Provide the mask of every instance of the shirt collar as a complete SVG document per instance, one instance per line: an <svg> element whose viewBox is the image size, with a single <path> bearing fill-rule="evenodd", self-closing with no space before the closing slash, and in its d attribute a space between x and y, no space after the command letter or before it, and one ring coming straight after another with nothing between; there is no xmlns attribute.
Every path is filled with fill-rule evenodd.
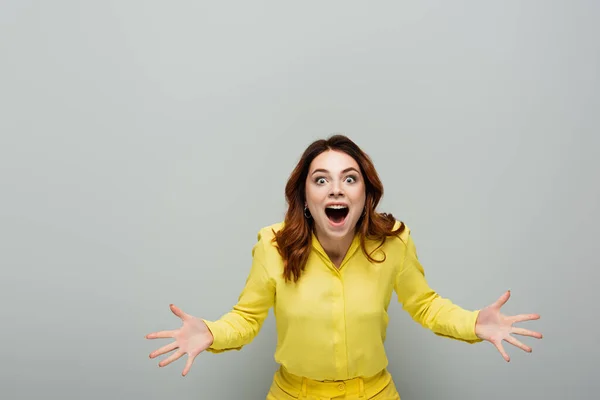
<svg viewBox="0 0 600 400"><path fill-rule="evenodd" d="M331 260L327 254L322 246L313 230L311 233L312 245L313 249L320 255L329 266L336 269ZM339 268L340 269L345 265L358 249L360 245L360 235L356 232L353 239Z"/></svg>

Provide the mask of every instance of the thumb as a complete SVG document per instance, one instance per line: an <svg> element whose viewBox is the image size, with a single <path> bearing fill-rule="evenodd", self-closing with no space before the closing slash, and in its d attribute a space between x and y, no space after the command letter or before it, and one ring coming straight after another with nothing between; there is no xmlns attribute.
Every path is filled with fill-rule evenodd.
<svg viewBox="0 0 600 400"><path fill-rule="evenodd" d="M188 315L184 312L178 307L173 304L170 304L170 308L173 313L177 316L182 319L185 319Z"/></svg>
<svg viewBox="0 0 600 400"><path fill-rule="evenodd" d="M493 306L497 308L501 308L509 299L511 294L510 290L508 290L500 296L493 304Z"/></svg>

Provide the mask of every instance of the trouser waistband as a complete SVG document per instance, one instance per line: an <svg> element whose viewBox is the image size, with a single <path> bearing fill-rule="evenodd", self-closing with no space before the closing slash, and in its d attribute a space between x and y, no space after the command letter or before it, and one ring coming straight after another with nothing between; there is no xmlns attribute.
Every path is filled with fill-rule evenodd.
<svg viewBox="0 0 600 400"><path fill-rule="evenodd" d="M325 381L319 381L295 375L291 373L282 366L276 373L274 379L281 389L296 396L305 397L309 395L325 397L335 397L343 395L357 395L361 398L368 398L373 396L385 388L391 380L391 376L386 369L371 377L359 377L347 380Z"/></svg>

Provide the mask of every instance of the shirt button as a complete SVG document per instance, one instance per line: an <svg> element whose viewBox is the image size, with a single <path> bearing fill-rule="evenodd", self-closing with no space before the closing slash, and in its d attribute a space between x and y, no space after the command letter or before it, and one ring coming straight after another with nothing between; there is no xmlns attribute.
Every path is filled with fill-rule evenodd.
<svg viewBox="0 0 600 400"><path fill-rule="evenodd" d="M345 387L346 386L342 383L341 382L338 386L338 389L341 391L343 391Z"/></svg>

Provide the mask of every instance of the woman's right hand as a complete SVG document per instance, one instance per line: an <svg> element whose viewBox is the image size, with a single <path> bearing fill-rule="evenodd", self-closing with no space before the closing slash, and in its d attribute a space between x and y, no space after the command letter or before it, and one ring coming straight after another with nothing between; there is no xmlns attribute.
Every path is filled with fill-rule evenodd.
<svg viewBox="0 0 600 400"><path fill-rule="evenodd" d="M183 324L179 329L163 331L151 333L145 336L147 339L168 338L173 338L174 341L150 353L150 358L154 358L158 356L176 350L178 350L167 358L159 362L159 367L163 367L177 360L184 355L188 354L187 362L181 375L185 376L189 371L197 355L211 346L214 339L212 334L203 320L186 313L171 303L170 307L172 312L182 320Z"/></svg>

